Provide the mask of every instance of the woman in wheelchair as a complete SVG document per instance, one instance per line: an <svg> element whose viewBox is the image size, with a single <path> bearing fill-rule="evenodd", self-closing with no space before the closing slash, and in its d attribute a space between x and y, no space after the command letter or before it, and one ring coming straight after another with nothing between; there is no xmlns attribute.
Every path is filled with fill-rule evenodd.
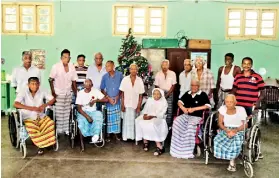
<svg viewBox="0 0 279 178"><path fill-rule="evenodd" d="M179 107L184 113L176 118L173 123L172 139L171 140L170 154L174 157L180 158L184 158L186 159L194 157L193 152L195 145L195 137L197 126L202 119L203 111L211 107L209 99L206 93L199 90L199 81L192 79L191 84L191 90L185 93L178 102Z"/></svg>
<svg viewBox="0 0 279 178"><path fill-rule="evenodd" d="M18 109L22 109L22 115L26 129L30 137L33 142L39 149L37 154L43 154L44 148L56 144L55 131L55 125L54 121L44 114L45 108L54 104L55 98L51 94L44 91L40 89L40 83L38 77L30 77L28 80L28 89L22 89L18 94L15 100L14 107ZM44 100L45 98L48 102L44 105Z"/></svg>
<svg viewBox="0 0 279 178"><path fill-rule="evenodd" d="M214 139L214 156L220 159L231 160L227 170L232 172L236 171L236 167L235 160L241 152L243 141L243 133L244 135L243 129L248 126L243 124L246 119L248 117L244 108L240 106L236 106L236 97L230 93L225 99L225 105L221 106L218 111L219 111L218 125L221 130Z"/></svg>
<svg viewBox="0 0 279 178"><path fill-rule="evenodd" d="M162 142L166 139L168 132L168 127L166 121L165 115L167 110L168 104L164 96L164 91L158 88L154 88L152 92L152 98L149 98L146 103L142 112L143 115L140 115L136 120L136 141L142 140L143 138L143 147L144 151L148 151L149 147L149 145L148 141L155 141L157 146L156 150L154 153L155 157L156 156L160 155L165 152L165 150L162 145L161 142Z"/></svg>
<svg viewBox="0 0 279 178"><path fill-rule="evenodd" d="M84 83L84 89L78 92L76 100L77 107L78 111L77 115L78 127L80 130L81 134L85 137L93 136L92 137L92 143L96 143L98 141L103 122L103 116L101 111L97 111L96 104L98 102L106 102L105 96L98 89L92 88L93 86L91 79L86 79Z"/></svg>

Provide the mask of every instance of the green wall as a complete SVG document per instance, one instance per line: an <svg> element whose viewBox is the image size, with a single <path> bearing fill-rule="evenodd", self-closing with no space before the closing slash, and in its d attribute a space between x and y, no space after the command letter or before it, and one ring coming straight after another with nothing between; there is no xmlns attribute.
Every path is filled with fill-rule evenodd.
<svg viewBox="0 0 279 178"><path fill-rule="evenodd" d="M20 65L21 61L21 51L29 49L43 49L47 50L46 69L44 72L44 80L43 85L48 87L47 80L51 66L59 61L60 53L65 47L71 51L72 60L75 60L77 55L83 52L87 57L87 63L92 63L93 53L101 51L104 55L105 60L114 60L116 61L122 37L116 36L112 36L112 6L120 2L106 1L102 2L98 1L92 2L84 1L80 2L74 1L62 1L61 6L59 2L54 2L54 36L20 36L2 35L1 57L5 57L6 63L2 66L10 75L13 67ZM186 35L190 38L197 39L212 39L212 69L215 75L219 66L223 65L224 53L231 52L235 54L235 63L240 64L241 59L246 56L251 56L254 60L254 67L257 71L261 67L266 68L267 72L266 76L279 77L278 71L279 63L279 48L269 46L253 41L247 41L235 44L219 45L217 44L231 43L231 40L225 40L225 20L226 8L229 6L243 6L245 5L236 4L201 2L197 3L191 2L162 2L150 4L167 5L167 38L174 38L176 34L179 30L184 30ZM279 40L274 41L261 41L269 44L279 46ZM261 6L268 7L278 7L278 4L261 4ZM141 41L142 37L137 39Z"/></svg>

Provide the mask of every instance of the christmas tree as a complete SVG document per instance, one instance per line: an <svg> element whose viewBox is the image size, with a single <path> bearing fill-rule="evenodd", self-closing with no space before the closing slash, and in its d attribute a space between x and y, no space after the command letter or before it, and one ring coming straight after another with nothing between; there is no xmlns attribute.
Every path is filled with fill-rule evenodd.
<svg viewBox="0 0 279 178"><path fill-rule="evenodd" d="M139 68L138 72L138 76L142 78L145 85L149 85L152 86L154 81L153 76L153 74L151 66L148 62L148 60L142 56L141 56L140 52L141 48L141 44L140 46L135 39L135 38L132 33L132 29L130 28L127 35L126 34L126 38L122 39L123 44L122 45L119 52L120 52L118 59L119 66L115 69L123 73L124 77L125 76L129 75L129 68L130 64L134 63L137 64L138 68Z"/></svg>

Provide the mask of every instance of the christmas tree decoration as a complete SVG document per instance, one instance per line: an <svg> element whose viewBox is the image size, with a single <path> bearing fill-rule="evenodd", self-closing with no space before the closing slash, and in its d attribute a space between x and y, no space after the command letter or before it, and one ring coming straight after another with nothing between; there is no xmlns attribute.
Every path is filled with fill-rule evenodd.
<svg viewBox="0 0 279 178"><path fill-rule="evenodd" d="M130 28L127 35L126 34L126 38L122 39L123 44L121 46L119 51L120 53L118 57L118 60L119 66L115 69L123 73L124 77L125 76L129 75L129 66L133 63L137 64L138 68L138 76L142 78L145 85L149 85L152 86L154 81L152 69L151 65L149 64L147 59L142 56L141 55L140 50L141 52L141 45L137 43L132 33L132 29Z"/></svg>

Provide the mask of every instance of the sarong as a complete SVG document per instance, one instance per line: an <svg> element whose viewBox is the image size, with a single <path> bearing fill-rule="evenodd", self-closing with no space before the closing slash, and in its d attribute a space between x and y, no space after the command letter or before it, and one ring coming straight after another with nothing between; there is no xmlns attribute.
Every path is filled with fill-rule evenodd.
<svg viewBox="0 0 279 178"><path fill-rule="evenodd" d="M107 133L116 133L114 134L120 133L121 123L121 109L120 102L119 104L111 105L107 105Z"/></svg>
<svg viewBox="0 0 279 178"><path fill-rule="evenodd" d="M169 126L172 124L173 116L173 93L166 99L168 104L167 112L167 116L166 121ZM165 92L165 96L167 93L168 92Z"/></svg>
<svg viewBox="0 0 279 178"><path fill-rule="evenodd" d="M195 146L195 139L197 126L202 118L193 116L190 116L186 114L185 114L178 116L175 120L174 119L172 131L173 129L172 135L170 151L171 156L178 158L186 158L184 159L192 158L194 157L193 153Z"/></svg>
<svg viewBox="0 0 279 178"><path fill-rule="evenodd" d="M134 140L135 138L135 121L137 114L136 116L136 112L135 109L131 108L126 108L126 110L123 114L123 120L122 137L125 142L128 139Z"/></svg>
<svg viewBox="0 0 279 178"><path fill-rule="evenodd" d="M217 108L220 108L223 104L224 106L224 101L226 97L229 93L230 92L225 92L220 89L219 88L218 95L218 103Z"/></svg>
<svg viewBox="0 0 279 178"><path fill-rule="evenodd" d="M243 136L244 132L242 131L238 132L234 137L230 138L228 138L226 133L223 129L222 131L218 133L216 137L214 139L214 155L216 158L228 160L232 160L238 157L241 151L242 147L243 140Z"/></svg>
<svg viewBox="0 0 279 178"><path fill-rule="evenodd" d="M24 120L25 126L26 129L30 137L33 142L37 147L42 148L48 147L55 144L56 143L55 132L55 124L53 120L51 120L48 116L44 116L46 117L40 119L39 121L35 120L29 119Z"/></svg>
<svg viewBox="0 0 279 178"><path fill-rule="evenodd" d="M86 113L87 114L92 118L93 122L91 123L89 123L87 119L82 115L79 112L77 115L78 127L80 130L83 136L86 137L97 135L99 136L102 128L103 122L103 116L102 112L98 111L85 111Z"/></svg>
<svg viewBox="0 0 279 178"><path fill-rule="evenodd" d="M63 133L68 133L69 131L69 120L71 108L72 96L73 95L70 94L66 95L58 95L56 98L55 108L56 122L56 126L58 134Z"/></svg>

